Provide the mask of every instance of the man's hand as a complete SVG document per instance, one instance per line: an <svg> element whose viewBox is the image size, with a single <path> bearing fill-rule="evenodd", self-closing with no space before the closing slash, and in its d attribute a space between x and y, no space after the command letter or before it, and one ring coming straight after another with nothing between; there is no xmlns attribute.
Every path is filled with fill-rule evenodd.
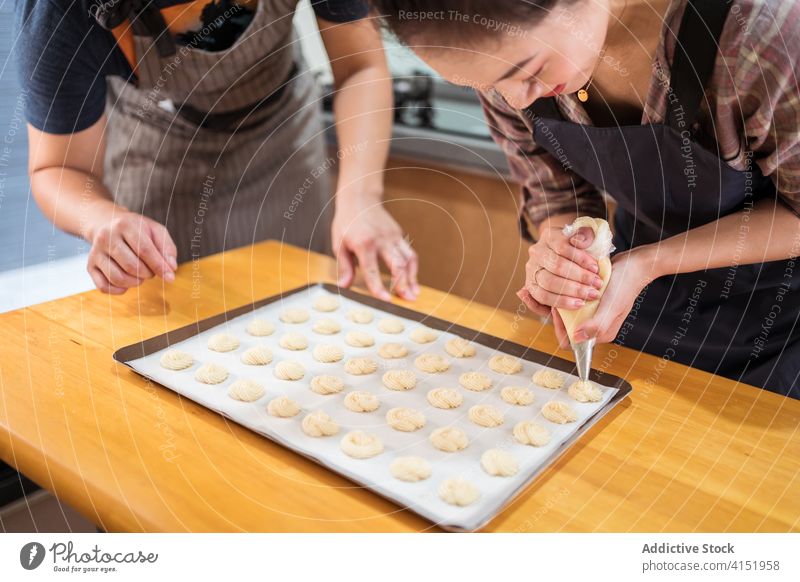
<svg viewBox="0 0 800 582"><path fill-rule="evenodd" d="M383 207L379 197L348 197L337 198L336 210L332 227L333 248L336 255L338 268L338 285L348 288L355 276L356 263L361 267L368 289L375 296L384 300L390 300L391 296L384 286L380 277L379 259L385 263L391 274L391 289L404 299L415 300L420 292L417 280L418 260L417 255L405 238L399 225Z"/></svg>
<svg viewBox="0 0 800 582"><path fill-rule="evenodd" d="M169 282L174 281L174 272L177 267L177 249L166 228L154 220L132 212L122 210L90 229L87 237L92 246L88 256L87 270L96 286L101 292L113 294L122 294L128 289L139 285L145 280L157 275Z"/></svg>

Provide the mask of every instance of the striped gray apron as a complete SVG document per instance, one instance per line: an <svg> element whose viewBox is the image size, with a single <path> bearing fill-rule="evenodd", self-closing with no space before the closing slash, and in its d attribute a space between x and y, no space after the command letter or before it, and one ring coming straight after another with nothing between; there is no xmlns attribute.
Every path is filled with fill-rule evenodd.
<svg viewBox="0 0 800 582"><path fill-rule="evenodd" d="M322 252L330 252L331 197L328 178L331 162L326 159L318 90L303 58L291 23L297 0L260 0L251 24L230 49L213 53L189 46L178 46L176 54L160 58L152 37L135 36L138 85L110 76L106 111L108 119L104 182L118 204L166 225L177 246L179 262L272 238ZM209 113L207 120L235 118L233 123L205 125L204 114ZM264 99L267 105L252 106Z"/></svg>

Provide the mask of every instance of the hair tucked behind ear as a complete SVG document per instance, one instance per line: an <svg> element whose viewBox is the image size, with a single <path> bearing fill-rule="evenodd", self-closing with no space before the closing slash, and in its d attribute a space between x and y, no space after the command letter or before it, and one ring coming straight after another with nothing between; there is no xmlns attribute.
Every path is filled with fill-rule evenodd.
<svg viewBox="0 0 800 582"><path fill-rule="evenodd" d="M435 45L446 45L452 43L463 45L492 38L500 38L504 34L510 34L526 26L531 26L544 19L556 3L573 3L578 0L368 0L384 28L390 31L404 44Z"/></svg>

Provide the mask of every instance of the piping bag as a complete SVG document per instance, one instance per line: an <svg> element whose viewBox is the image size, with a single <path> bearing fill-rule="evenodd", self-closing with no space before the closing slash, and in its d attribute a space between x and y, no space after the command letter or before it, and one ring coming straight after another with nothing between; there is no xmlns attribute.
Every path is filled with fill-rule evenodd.
<svg viewBox="0 0 800 582"><path fill-rule="evenodd" d="M561 308L557 308L565 326L576 361L576 367L581 381L588 381L590 371L593 352L595 344L595 337L582 342L574 342L574 329L594 315L611 276L611 266L610 255L615 248L612 243L612 235L607 220L585 216L578 218L571 224L564 227L562 233L569 238L577 233L581 227L590 227L594 233L594 239L590 246L584 250L598 260L599 271L598 275L602 280L599 299L587 301L582 307L572 310Z"/></svg>

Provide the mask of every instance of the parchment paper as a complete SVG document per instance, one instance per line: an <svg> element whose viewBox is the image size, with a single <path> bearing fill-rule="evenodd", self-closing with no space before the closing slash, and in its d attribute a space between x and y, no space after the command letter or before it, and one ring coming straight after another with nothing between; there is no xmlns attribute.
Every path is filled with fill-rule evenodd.
<svg viewBox="0 0 800 582"><path fill-rule="evenodd" d="M170 346L192 353L196 363L189 369L174 372L161 367L159 361L164 350L127 362L134 370L182 395L308 457L451 530L473 531L489 521L542 469L562 443L608 403L618 389L602 385L603 399L597 403L580 403L571 399L565 390L578 377L567 374L563 389L553 391L533 384L530 377L543 366L521 359L522 373L509 376L493 372L487 364L491 356L502 353L476 343L477 355L471 358L449 357L443 346L455 335L441 331L435 343L416 344L408 336L420 323L369 307L375 316L371 324L355 324L345 317L350 310L365 307L354 300L338 295L339 309L327 313L315 311L311 306L318 295L332 295L320 286L313 286ZM376 457L362 460L350 458L340 450L339 443L345 433L358 428L381 437L385 451ZM479 500L467 507L451 506L440 499L436 490L444 479L457 476L465 477L482 491ZM431 478L414 484L397 480L390 474L389 465L397 456L418 455L428 460L433 468ZM481 453L491 448L500 448L515 454L521 470L513 477L493 477L484 472L480 464ZM449 425L462 428L471 442L462 452L448 453L436 450L427 438L434 429ZM400 406L415 408L425 413L427 424L413 433L398 432L386 425L385 414L391 408ZM305 414L323 408L340 426L340 434L316 439L303 434L300 424ZM517 422L533 418L551 432L551 442L543 447L524 446L515 441L511 431ZM227 396L230 384L240 378L252 378L264 386L267 394L254 403L242 403ZM559 426L544 419L540 413L541 406L552 399L567 402L578 413L578 422ZM387 369L413 369L419 381L415 389L404 393L385 389L380 379ZM466 413L474 404L491 404L503 412L506 421L498 428L484 428L470 422ZM425 394L436 387L454 387L465 399L461 407L446 411L429 406ZM356 389L376 393L382 405L372 413L353 413L342 404L347 393ZM195 369L207 361L224 365L231 375L220 385L205 385L194 380ZM290 419L275 418L266 413L267 402L278 396L289 396L300 404L303 412ZM345 390L335 395L319 395L309 390L310 379L319 374L333 374L345 380ZM446 356L452 366L447 373L427 374L415 368L414 359L425 352ZM512 406L501 399L500 390L509 384L532 388L536 398L530 406ZM471 392L457 384L460 373L481 370L493 379L493 388L483 392ZM273 362L266 366L248 366L240 362L241 353L255 345L266 345L274 352ZM237 337L242 344L235 352L214 353L205 346L210 335L225 331ZM284 360L298 361L307 369L301 381L280 381L272 375L276 364ZM343 370L347 358L367 356L378 362L378 372L364 376L351 376ZM317 362L312 356L313 347L321 343L334 343L343 349L346 358L330 365ZM277 342L287 332L300 332L309 340L309 348L301 352L282 349ZM386 360L377 355L380 346L389 342L402 343L410 351L406 359ZM272 322L277 330L269 337L255 337L245 332L247 324L256 317ZM343 339L350 330L365 331L375 337L375 345L368 348L350 347ZM312 315L308 322L298 324L281 323L278 315L286 308L304 308ZM312 332L314 321L323 318L335 319L343 327L340 333L331 336ZM385 316L400 319L406 325L403 334L380 333L378 324Z"/></svg>

